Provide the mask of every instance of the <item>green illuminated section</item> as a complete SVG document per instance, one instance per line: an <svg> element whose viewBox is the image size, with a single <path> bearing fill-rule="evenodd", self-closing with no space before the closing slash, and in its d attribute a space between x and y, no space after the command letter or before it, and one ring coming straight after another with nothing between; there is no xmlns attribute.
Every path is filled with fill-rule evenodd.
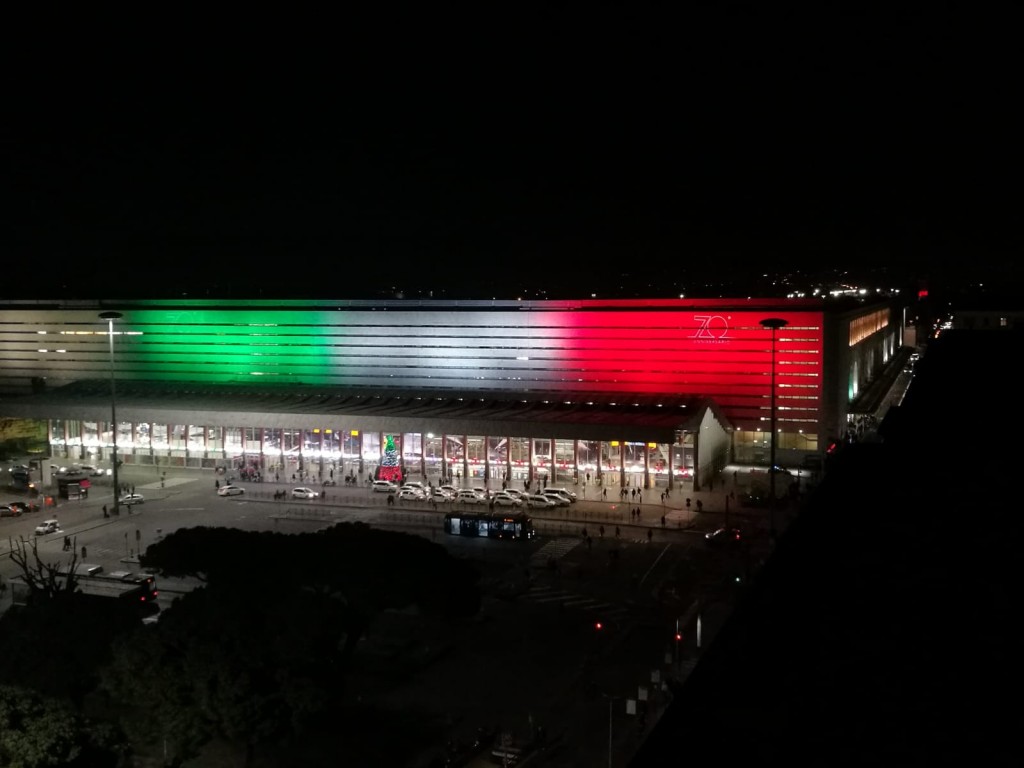
<svg viewBox="0 0 1024 768"><path fill-rule="evenodd" d="M133 311L125 318L126 326L139 335L120 335L116 341L119 375L156 380L237 383L284 383L327 384L341 372L338 357L330 355L332 346L343 340L344 313L320 311L284 311L271 308L246 310L181 309L181 302L175 302L175 309Z"/></svg>

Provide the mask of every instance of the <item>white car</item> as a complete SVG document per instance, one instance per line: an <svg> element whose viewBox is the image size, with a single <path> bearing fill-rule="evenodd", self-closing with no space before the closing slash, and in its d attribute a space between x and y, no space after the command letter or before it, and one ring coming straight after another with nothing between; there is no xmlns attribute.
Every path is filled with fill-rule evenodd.
<svg viewBox="0 0 1024 768"><path fill-rule="evenodd" d="M223 496L231 496L244 494L244 488L228 484L220 487L217 491L218 495Z"/></svg>
<svg viewBox="0 0 1024 768"><path fill-rule="evenodd" d="M555 508L562 505L552 497L541 494L528 494L524 496L524 503L531 508ZM564 502L564 506L568 506L568 502Z"/></svg>
<svg viewBox="0 0 1024 768"><path fill-rule="evenodd" d="M540 495L543 495L555 501L558 506L568 506L572 503L573 499L560 489L544 489Z"/></svg>
<svg viewBox="0 0 1024 768"><path fill-rule="evenodd" d="M523 502L518 496L511 494L506 491L502 491L495 494L493 498L493 504L496 506L508 506L515 507L522 506Z"/></svg>
<svg viewBox="0 0 1024 768"><path fill-rule="evenodd" d="M397 497L398 500L421 501L426 498L424 493L418 489L406 487L404 487L398 490Z"/></svg>
<svg viewBox="0 0 1024 768"><path fill-rule="evenodd" d="M477 504L487 504L488 500L484 495L473 489L461 489L455 497L455 500L460 503Z"/></svg>
<svg viewBox="0 0 1024 768"><path fill-rule="evenodd" d="M374 480L371 487L373 492L380 493L396 493L398 490L398 486L393 482L386 480Z"/></svg>
<svg viewBox="0 0 1024 768"><path fill-rule="evenodd" d="M561 495L568 499L572 503L577 501L577 494L573 491L562 488L551 487L542 490L543 495L553 493Z"/></svg>
<svg viewBox="0 0 1024 768"><path fill-rule="evenodd" d="M118 503L120 505L132 505L144 503L145 499L143 495L139 493L130 493L124 495L119 498Z"/></svg>
<svg viewBox="0 0 1024 768"><path fill-rule="evenodd" d="M431 491L427 498L438 503L445 503L453 501L453 496L447 492L438 487L434 487Z"/></svg>
<svg viewBox="0 0 1024 768"><path fill-rule="evenodd" d="M54 519L44 521L35 528L35 535L45 535L61 531L59 520Z"/></svg>
<svg viewBox="0 0 1024 768"><path fill-rule="evenodd" d="M291 490L291 498L298 499L315 499L319 497L319 492L307 487L296 487Z"/></svg>

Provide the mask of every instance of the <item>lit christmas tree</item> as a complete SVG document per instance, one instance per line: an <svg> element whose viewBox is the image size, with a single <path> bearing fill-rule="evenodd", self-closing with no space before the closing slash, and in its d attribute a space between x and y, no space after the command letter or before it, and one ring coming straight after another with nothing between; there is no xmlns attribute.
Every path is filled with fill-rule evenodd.
<svg viewBox="0 0 1024 768"><path fill-rule="evenodd" d="M399 457L399 452L396 446L395 440L393 435L385 435L385 443L380 464L377 471L377 479L388 480L398 483L402 483L402 476Z"/></svg>

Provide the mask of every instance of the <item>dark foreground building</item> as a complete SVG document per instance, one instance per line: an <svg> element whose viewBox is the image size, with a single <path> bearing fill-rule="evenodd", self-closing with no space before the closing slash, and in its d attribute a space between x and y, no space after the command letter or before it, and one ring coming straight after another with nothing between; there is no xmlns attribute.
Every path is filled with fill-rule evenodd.
<svg viewBox="0 0 1024 768"><path fill-rule="evenodd" d="M1022 526L1019 456L1013 426L997 415L1011 410L1021 397L1014 363L1024 355L1024 333L1009 330L997 333L948 331L930 344L902 406L891 409L881 427L882 442L847 446L829 463L826 478L801 516L786 531L772 556L632 762L631 768L683 765L921 765L1018 765L1021 756L1019 690L1021 659L1019 554Z"/></svg>

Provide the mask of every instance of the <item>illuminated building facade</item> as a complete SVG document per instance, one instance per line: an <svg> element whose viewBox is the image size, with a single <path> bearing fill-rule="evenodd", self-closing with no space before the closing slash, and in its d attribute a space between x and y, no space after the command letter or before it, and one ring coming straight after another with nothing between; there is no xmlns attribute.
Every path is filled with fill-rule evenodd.
<svg viewBox="0 0 1024 768"><path fill-rule="evenodd" d="M56 458L108 460L111 440L109 334L100 312L121 312L114 331L119 450L125 462L210 467L239 462L290 477L296 469L323 476L401 467L402 473L516 481L549 474L561 482L584 476L651 487L704 477L730 462L767 463L771 392L771 333L759 322L769 316L787 320L776 339L775 370L779 462L792 465L820 452L840 433L859 389L885 367L901 344L900 311L886 304L829 306L817 299L500 301L262 301L188 299L84 302L5 302L0 324L0 418L46 420L49 449Z"/></svg>

